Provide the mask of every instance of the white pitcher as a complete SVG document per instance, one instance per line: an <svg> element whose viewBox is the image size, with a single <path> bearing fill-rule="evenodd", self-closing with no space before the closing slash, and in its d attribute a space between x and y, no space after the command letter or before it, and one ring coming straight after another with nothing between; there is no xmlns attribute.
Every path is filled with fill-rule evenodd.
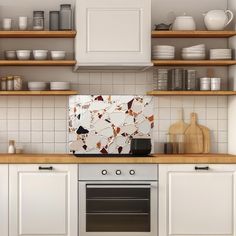
<svg viewBox="0 0 236 236"><path fill-rule="evenodd" d="M212 10L208 12L204 14L203 13L204 18L204 22L207 29L210 30L224 30L225 27L232 21L234 17L233 13L229 10L223 11L225 10Z"/></svg>

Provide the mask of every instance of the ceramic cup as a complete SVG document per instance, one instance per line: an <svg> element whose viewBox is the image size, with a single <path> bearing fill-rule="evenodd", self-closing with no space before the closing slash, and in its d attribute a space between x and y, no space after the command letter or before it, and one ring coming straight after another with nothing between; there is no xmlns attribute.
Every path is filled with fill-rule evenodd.
<svg viewBox="0 0 236 236"><path fill-rule="evenodd" d="M10 18L5 18L4 17L2 26L4 30L11 30L12 26L12 19Z"/></svg>
<svg viewBox="0 0 236 236"><path fill-rule="evenodd" d="M19 30L27 30L28 24L28 17L22 16L20 16L19 19Z"/></svg>

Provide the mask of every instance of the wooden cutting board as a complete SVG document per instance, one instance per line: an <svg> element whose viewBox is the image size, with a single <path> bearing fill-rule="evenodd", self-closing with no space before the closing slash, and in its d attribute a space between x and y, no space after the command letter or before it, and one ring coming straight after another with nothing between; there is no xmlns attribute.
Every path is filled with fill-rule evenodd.
<svg viewBox="0 0 236 236"><path fill-rule="evenodd" d="M169 132L170 138L172 142L175 142L174 137L176 137L176 135L183 135L188 127L190 125L186 123L185 123L183 119L183 109L179 110L178 113L179 121L173 124L169 127Z"/></svg>
<svg viewBox="0 0 236 236"><path fill-rule="evenodd" d="M196 113L191 113L191 123L185 132L185 152L188 153L203 153L204 151L204 138L202 129L201 129L197 123L197 117Z"/></svg>

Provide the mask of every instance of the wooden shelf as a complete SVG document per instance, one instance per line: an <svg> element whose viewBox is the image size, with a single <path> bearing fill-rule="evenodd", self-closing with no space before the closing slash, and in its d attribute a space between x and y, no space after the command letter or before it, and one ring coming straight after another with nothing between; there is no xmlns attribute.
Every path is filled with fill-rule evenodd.
<svg viewBox="0 0 236 236"><path fill-rule="evenodd" d="M0 31L0 38L75 38L76 34L76 31Z"/></svg>
<svg viewBox="0 0 236 236"><path fill-rule="evenodd" d="M54 60L56 61L50 60L45 60L41 61L33 60L0 60L0 66L73 66L77 63L76 62L75 60Z"/></svg>
<svg viewBox="0 0 236 236"><path fill-rule="evenodd" d="M78 91L71 90L65 91L57 91L53 90L55 91L0 91L0 96L64 96L77 95L78 93Z"/></svg>
<svg viewBox="0 0 236 236"><path fill-rule="evenodd" d="M154 65L155 66L225 66L236 65L236 60L154 60L152 61Z"/></svg>
<svg viewBox="0 0 236 236"><path fill-rule="evenodd" d="M236 36L236 31L152 31L152 38L228 38L234 36Z"/></svg>
<svg viewBox="0 0 236 236"><path fill-rule="evenodd" d="M229 96L236 95L236 91L151 91L147 93L147 95L154 96Z"/></svg>

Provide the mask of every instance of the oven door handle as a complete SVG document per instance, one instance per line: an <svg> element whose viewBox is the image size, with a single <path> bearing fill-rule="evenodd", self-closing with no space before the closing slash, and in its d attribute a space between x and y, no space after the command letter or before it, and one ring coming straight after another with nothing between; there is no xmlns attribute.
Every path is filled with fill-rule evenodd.
<svg viewBox="0 0 236 236"><path fill-rule="evenodd" d="M146 185L144 184L140 185L138 184L136 185L132 184L128 185L112 184L114 185L108 184L107 185L101 184L86 184L86 187L89 188L151 188L151 184L147 184Z"/></svg>

